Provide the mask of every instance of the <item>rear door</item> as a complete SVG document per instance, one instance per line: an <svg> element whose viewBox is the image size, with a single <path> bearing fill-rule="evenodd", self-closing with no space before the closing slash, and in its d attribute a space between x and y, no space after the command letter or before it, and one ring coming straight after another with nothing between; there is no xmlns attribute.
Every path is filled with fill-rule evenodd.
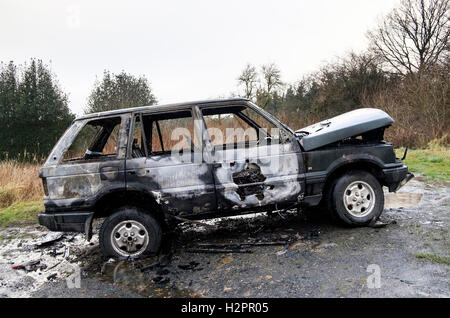
<svg viewBox="0 0 450 318"><path fill-rule="evenodd" d="M126 174L127 188L149 192L166 211L174 215L194 217L216 209L215 191L212 175L211 166L203 162L201 148L201 139L193 118L191 107L185 109L147 114L134 114L133 135L130 139L129 154L126 165Z"/></svg>
<svg viewBox="0 0 450 318"><path fill-rule="evenodd" d="M259 113L258 109L247 106L228 105L219 107L202 107L202 113L212 147L210 164L214 175L218 210L233 210L273 205L286 204L297 201L299 197L304 191L304 179L303 160L298 143L282 126Z"/></svg>

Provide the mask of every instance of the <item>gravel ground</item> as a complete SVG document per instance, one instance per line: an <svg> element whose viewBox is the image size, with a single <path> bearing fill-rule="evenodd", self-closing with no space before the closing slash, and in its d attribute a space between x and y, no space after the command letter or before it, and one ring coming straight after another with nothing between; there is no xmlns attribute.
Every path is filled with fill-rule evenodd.
<svg viewBox="0 0 450 318"><path fill-rule="evenodd" d="M82 234L66 233L56 241L39 246L49 232L40 226L4 229L0 231L0 297L295 297L450 297L449 264L450 182L428 182L418 176L396 194L386 194L386 207L381 219L387 225L377 228L348 228L334 224L320 211L289 212L270 216L262 214L210 220L207 227L182 223L172 235L167 236L160 256L134 262L127 262L104 259L100 254L96 234L90 243L85 241ZM194 253L189 249L202 247L206 243L234 250L229 253ZM442 257L440 262L418 257L420 252ZM31 261L40 261L23 269L11 268ZM280 245L254 246L266 242L281 242ZM143 268L158 261L158 265L142 271Z"/></svg>

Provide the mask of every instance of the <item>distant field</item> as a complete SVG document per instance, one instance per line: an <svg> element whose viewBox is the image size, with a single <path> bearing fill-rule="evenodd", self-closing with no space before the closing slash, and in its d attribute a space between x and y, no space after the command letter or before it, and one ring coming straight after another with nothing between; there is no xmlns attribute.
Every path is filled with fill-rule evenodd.
<svg viewBox="0 0 450 318"><path fill-rule="evenodd" d="M16 224L28 224L37 222L37 215L43 208L42 200L43 194L42 184L38 176L39 164L19 163L11 160L0 162L0 227ZM405 162L408 165L411 172L423 174L431 180L446 180L450 181L450 148L440 147L431 147L426 149L409 150ZM401 157L405 149L396 149L397 157Z"/></svg>

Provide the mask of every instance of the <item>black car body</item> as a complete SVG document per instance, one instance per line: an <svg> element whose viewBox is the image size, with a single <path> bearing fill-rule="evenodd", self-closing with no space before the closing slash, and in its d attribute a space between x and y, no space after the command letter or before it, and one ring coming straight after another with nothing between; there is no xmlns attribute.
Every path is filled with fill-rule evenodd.
<svg viewBox="0 0 450 318"><path fill-rule="evenodd" d="M139 107L85 115L76 119L57 143L40 171L45 191L45 212L39 215L39 223L54 231L81 231L91 238L91 225L94 218L106 217L110 225L105 225L101 246L106 254L118 256L139 256L158 250L161 232L174 218L200 219L241 214L258 211L268 211L297 206L315 206L326 203L343 222L354 225L365 225L383 210L384 198L378 187L385 186L394 192L412 177L407 168L395 155L392 144L383 140L384 130L394 122L385 112L375 109L359 109L294 132L267 112L245 99L228 99L155 106ZM120 246L134 233L133 228L144 233L137 246ZM346 212L337 203L335 187L343 187ZM358 175L351 177L357 171L362 181L344 189L351 180L340 180L345 176L358 180ZM364 213L354 213L353 200ZM126 224L128 219L138 221Z"/></svg>

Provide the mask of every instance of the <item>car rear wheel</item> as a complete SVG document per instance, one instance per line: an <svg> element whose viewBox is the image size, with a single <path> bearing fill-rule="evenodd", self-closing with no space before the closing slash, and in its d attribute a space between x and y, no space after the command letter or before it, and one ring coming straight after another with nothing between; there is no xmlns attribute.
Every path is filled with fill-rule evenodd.
<svg viewBox="0 0 450 318"><path fill-rule="evenodd" d="M360 226L369 224L373 220L379 218L384 208L384 196L381 185L373 175L367 172L358 170L354 170L346 173L333 182L329 194L329 208L336 218L348 225Z"/></svg>
<svg viewBox="0 0 450 318"><path fill-rule="evenodd" d="M99 235L100 247L104 255L110 257L116 257L121 259L136 258L141 258L156 254L160 246L162 235L161 227L156 219L144 211L134 207L123 207L107 218L102 224Z"/></svg>

